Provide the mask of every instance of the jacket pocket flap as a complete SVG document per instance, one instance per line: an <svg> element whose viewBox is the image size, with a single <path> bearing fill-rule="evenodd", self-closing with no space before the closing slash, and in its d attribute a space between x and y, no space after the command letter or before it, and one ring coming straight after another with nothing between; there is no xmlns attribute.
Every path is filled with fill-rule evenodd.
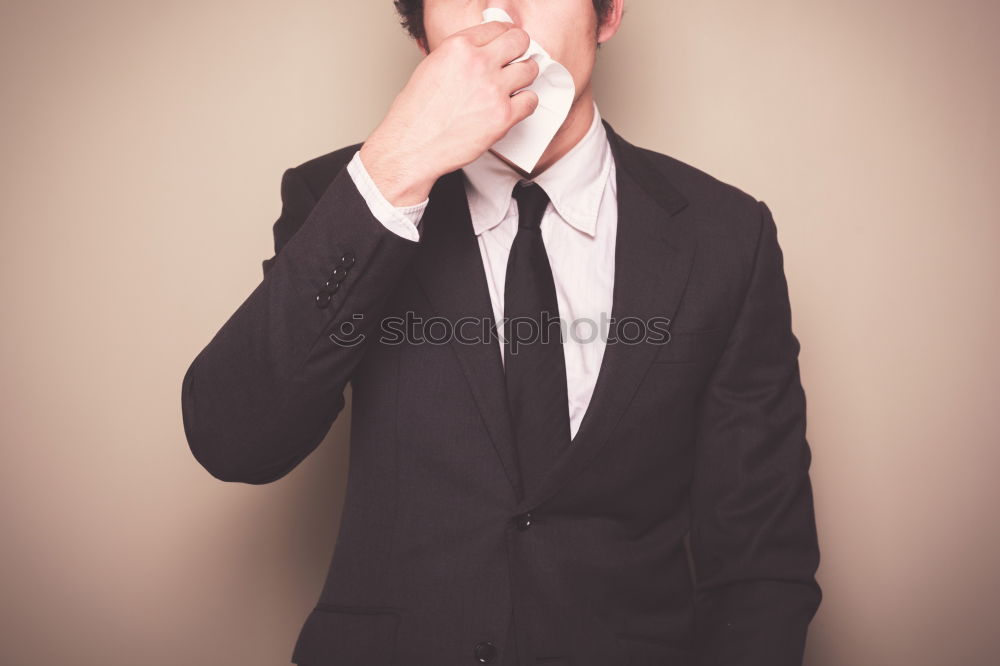
<svg viewBox="0 0 1000 666"><path fill-rule="evenodd" d="M318 604L307 618L299 634L293 653L292 662L306 666L355 666L362 664L369 666L388 666L391 662L399 616L395 609L375 607L340 606L329 604Z"/></svg>
<svg viewBox="0 0 1000 666"><path fill-rule="evenodd" d="M626 650L628 657L627 666L659 666L665 664L672 666L696 666L698 662L695 652L658 638L617 632L616 637L618 641Z"/></svg>

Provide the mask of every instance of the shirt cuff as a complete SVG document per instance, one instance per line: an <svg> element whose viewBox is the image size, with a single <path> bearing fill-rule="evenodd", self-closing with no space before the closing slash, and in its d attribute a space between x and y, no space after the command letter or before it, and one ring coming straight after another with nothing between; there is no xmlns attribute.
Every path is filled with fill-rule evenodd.
<svg viewBox="0 0 1000 666"><path fill-rule="evenodd" d="M372 213L384 226L398 235L413 241L420 241L420 223L425 209L429 202L429 197L420 203L408 206L393 206L384 196L374 182L361 160L359 149L347 166L348 171L359 191L367 203Z"/></svg>

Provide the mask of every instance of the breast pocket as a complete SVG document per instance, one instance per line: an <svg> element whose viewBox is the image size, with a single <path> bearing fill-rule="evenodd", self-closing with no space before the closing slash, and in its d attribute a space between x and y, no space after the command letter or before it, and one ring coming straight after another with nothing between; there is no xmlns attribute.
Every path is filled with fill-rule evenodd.
<svg viewBox="0 0 1000 666"><path fill-rule="evenodd" d="M392 608L345 606L320 603L308 616L301 630L293 652L292 662L301 666L340 666L344 665L391 666L399 617L398 611Z"/></svg>
<svg viewBox="0 0 1000 666"><path fill-rule="evenodd" d="M670 333L669 340L660 344L653 362L663 364L714 363L717 359L726 341L728 330L720 327L711 329L695 330L675 330Z"/></svg>

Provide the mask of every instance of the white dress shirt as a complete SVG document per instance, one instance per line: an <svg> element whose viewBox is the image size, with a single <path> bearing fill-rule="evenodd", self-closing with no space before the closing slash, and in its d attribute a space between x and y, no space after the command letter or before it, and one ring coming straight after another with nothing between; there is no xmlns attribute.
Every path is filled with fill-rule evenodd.
<svg viewBox="0 0 1000 666"><path fill-rule="evenodd" d="M592 396L605 348L613 295L615 246L618 210L614 159L595 101L593 122L585 136L563 156L534 179L551 200L542 218L540 230L552 270L560 315L564 324L564 341L571 435L575 437ZM511 191L522 176L489 151L462 169L472 222L479 244L495 318L499 325L503 318L503 302L507 260L518 226L518 208ZM394 207L379 191L361 161L359 150L348 165L349 173L377 219L393 232L415 241L419 240L421 218L430 198L412 206Z"/></svg>

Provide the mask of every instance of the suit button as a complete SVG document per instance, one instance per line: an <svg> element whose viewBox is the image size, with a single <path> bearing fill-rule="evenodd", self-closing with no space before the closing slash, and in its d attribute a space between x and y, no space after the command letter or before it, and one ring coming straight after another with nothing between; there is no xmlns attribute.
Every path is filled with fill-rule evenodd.
<svg viewBox="0 0 1000 666"><path fill-rule="evenodd" d="M347 251L341 256L340 261L341 265L350 268L355 262L355 257L354 253L350 251Z"/></svg>
<svg viewBox="0 0 1000 666"><path fill-rule="evenodd" d="M340 286L340 281L332 279L326 281L324 284L325 289L332 293L336 293Z"/></svg>
<svg viewBox="0 0 1000 666"><path fill-rule="evenodd" d="M326 308L329 304L331 300L331 293L327 291L321 291L317 293L315 301L318 308Z"/></svg>
<svg viewBox="0 0 1000 666"><path fill-rule="evenodd" d="M340 266L336 266L333 270L330 276L330 279L338 282L342 280L346 277L348 270L347 268Z"/></svg>
<svg viewBox="0 0 1000 666"><path fill-rule="evenodd" d="M527 530L531 526L532 522L532 516L530 512L526 512L526 513L515 516L514 521L516 528L521 531Z"/></svg>
<svg viewBox="0 0 1000 666"><path fill-rule="evenodd" d="M497 648L491 642L485 641L477 644L474 650L474 655L479 663L489 663L497 656Z"/></svg>

